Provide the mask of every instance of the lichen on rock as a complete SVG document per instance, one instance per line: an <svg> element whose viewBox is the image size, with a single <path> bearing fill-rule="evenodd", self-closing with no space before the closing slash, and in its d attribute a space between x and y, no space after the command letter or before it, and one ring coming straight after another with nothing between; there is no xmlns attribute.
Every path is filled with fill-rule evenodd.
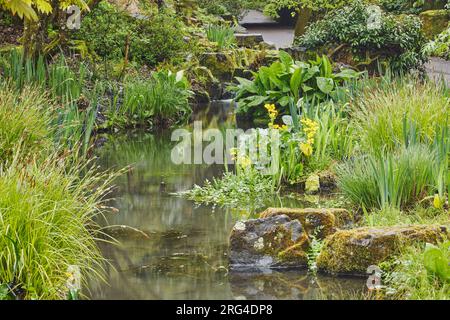
<svg viewBox="0 0 450 320"><path fill-rule="evenodd" d="M298 220L292 220L288 217L284 215L280 215L272 217L260 219L254 219L237 222L231 233L230 240L230 266L233 268L246 267L255 268L272 268L295 267L306 266L306 251L309 245L308 237L301 224Z"/></svg>
<svg viewBox="0 0 450 320"><path fill-rule="evenodd" d="M280 215L285 215L292 219L298 219L309 236L314 235L322 239L329 235L333 234L336 230L336 228L344 227L343 223L350 221L350 214L346 209L330 208L269 208L260 214L260 218L265 218Z"/></svg>

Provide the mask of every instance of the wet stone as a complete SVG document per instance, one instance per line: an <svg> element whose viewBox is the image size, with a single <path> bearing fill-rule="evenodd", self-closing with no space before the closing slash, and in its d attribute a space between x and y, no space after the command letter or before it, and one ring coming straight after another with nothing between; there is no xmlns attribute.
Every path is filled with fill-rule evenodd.
<svg viewBox="0 0 450 320"><path fill-rule="evenodd" d="M231 268L269 268L300 267L306 265L306 252L308 245L308 238L301 224L298 220L292 220L285 215L271 217L237 222L231 233L230 240L230 252L229 256Z"/></svg>

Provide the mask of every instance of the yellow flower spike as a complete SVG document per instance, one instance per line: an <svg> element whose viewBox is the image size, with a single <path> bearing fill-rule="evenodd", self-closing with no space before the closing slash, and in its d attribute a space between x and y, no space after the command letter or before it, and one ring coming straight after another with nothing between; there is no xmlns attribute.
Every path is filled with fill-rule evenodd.
<svg viewBox="0 0 450 320"><path fill-rule="evenodd" d="M312 155L313 150L311 144L307 143L301 143L300 145L300 149L304 155L308 157Z"/></svg>
<svg viewBox="0 0 450 320"><path fill-rule="evenodd" d="M238 149L236 148L231 148L229 152L230 152L231 158L233 161L236 160L238 152Z"/></svg>
<svg viewBox="0 0 450 320"><path fill-rule="evenodd" d="M238 158L238 163L241 167L245 168L251 165L251 160L250 158L246 156L243 156Z"/></svg>

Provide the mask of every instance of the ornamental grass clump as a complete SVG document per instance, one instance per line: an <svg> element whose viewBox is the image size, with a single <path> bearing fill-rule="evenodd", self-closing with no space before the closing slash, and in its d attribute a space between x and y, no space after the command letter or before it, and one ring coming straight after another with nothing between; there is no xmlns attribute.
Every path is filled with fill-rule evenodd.
<svg viewBox="0 0 450 320"><path fill-rule="evenodd" d="M418 145L406 149L402 149L394 153L383 154L375 156L371 155L361 156L338 166L337 165L338 185L345 195L355 204L367 209L392 207L395 208L403 208L425 198L433 190L432 186L434 178L433 175L433 166L436 161L436 154L424 145Z"/></svg>
<svg viewBox="0 0 450 320"><path fill-rule="evenodd" d="M96 236L99 229L93 221L94 217L101 212L102 199L108 192L112 176L105 174L96 174L86 169L86 165L71 165L69 170L67 160L53 155L43 162L36 159L30 160L26 163L20 163L21 154L16 154L12 162L0 167L0 248L0 286L9 290L7 297L25 299L66 299L69 292L67 285L73 275L68 271L80 269L81 284L85 284L88 277L103 278L103 268L104 262L96 243ZM85 176L79 177L81 171L86 171Z"/></svg>
<svg viewBox="0 0 450 320"><path fill-rule="evenodd" d="M0 88L0 163L11 160L16 149L20 148L24 157L37 153L48 148L52 145L52 130L50 129L52 105L46 97L46 95L30 88L25 89L20 93L13 89L8 84Z"/></svg>

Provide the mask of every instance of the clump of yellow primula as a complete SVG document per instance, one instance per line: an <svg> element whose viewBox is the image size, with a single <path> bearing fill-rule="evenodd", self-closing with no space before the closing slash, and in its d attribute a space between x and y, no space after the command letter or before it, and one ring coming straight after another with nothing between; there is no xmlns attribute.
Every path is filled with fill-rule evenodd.
<svg viewBox="0 0 450 320"><path fill-rule="evenodd" d="M250 157L249 157L246 155L239 155L239 150L236 148L231 148L230 151L231 159L234 161L243 168L245 168L249 167L252 163Z"/></svg>
<svg viewBox="0 0 450 320"><path fill-rule="evenodd" d="M275 121L278 115L278 112L274 104L267 104L266 103L265 108L268 112L270 120L268 127L271 129L282 130L286 130L288 129L286 125L283 125L281 126L277 124L274 124Z"/></svg>
<svg viewBox="0 0 450 320"><path fill-rule="evenodd" d="M300 120L303 126L303 131L306 135L307 140L304 142L300 143L300 149L304 155L308 157L312 155L313 151L314 138L319 128L319 127L318 123L310 119L306 118Z"/></svg>

